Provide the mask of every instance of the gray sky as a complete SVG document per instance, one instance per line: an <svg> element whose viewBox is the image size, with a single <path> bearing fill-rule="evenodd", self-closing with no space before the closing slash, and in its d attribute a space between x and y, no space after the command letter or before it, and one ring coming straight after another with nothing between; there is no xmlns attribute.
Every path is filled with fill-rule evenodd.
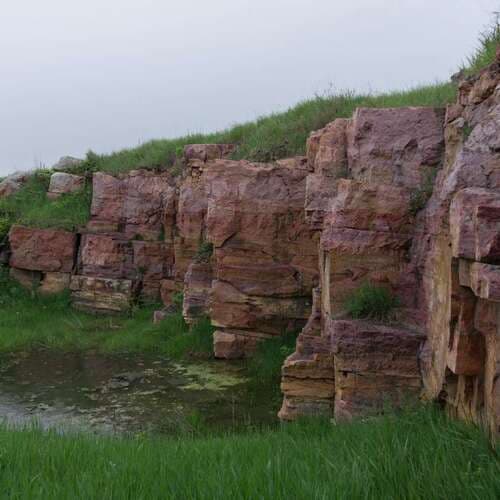
<svg viewBox="0 0 500 500"><path fill-rule="evenodd" d="M133 146L152 138L180 136L188 132L209 132L271 112L285 109L300 100L329 89L384 90L407 87L448 77L476 46L478 33L491 21L491 12L500 8L500 0L186 0L179 2L165 0L18 0L10 2L4 0L0 9L0 175L19 169L29 169L41 163L50 166L62 155L82 156L89 149L102 153Z"/></svg>

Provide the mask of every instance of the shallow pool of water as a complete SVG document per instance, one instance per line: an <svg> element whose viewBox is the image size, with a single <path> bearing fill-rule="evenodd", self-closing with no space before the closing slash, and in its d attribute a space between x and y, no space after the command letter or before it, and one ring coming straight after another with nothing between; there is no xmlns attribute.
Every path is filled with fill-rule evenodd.
<svg viewBox="0 0 500 500"><path fill-rule="evenodd" d="M54 427L64 430L88 430L98 432L150 432L173 433L196 431L200 428L230 430L246 425L271 425L277 422L275 405L271 394L257 393L249 387L243 364L214 361L175 362L165 358L145 356L111 356L94 353L70 353L46 351L0 356L0 417L11 425L23 425L35 422L45 428Z"/></svg>

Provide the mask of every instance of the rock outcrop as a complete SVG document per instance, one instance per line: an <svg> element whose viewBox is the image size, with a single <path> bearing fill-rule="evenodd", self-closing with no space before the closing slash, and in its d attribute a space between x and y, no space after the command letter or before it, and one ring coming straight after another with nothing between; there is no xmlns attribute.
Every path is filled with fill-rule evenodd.
<svg viewBox="0 0 500 500"><path fill-rule="evenodd" d="M47 195L50 199L56 199L62 195L72 193L81 190L85 184L85 177L61 172L57 172L51 175L49 187Z"/></svg>
<svg viewBox="0 0 500 500"><path fill-rule="evenodd" d="M299 337L297 351L284 362L282 388L285 396L280 418L287 419L310 413L312 408L329 409L337 418L348 418L379 409L384 402L396 402L419 393L421 384L417 356L425 337L413 319L418 315L410 293L416 282L407 274L408 256L412 241L415 215L412 211L412 194L423 186L442 158L444 142L443 132L444 110L431 108L400 108L396 109L358 109L351 120L340 119L312 134L308 142L308 161L311 172L305 207L308 221L319 236L319 283L317 303L305 332ZM392 326L342 319L346 298L366 281L387 288L401 298L402 305L397 325ZM295 367L305 365L309 368L303 373ZM324 375L328 365L329 377Z"/></svg>
<svg viewBox="0 0 500 500"><path fill-rule="evenodd" d="M66 231L49 229L35 229L16 225L11 228L9 235L11 276L18 280L24 286L32 289L40 287L41 293L57 293L67 288L75 265L77 246L77 237L74 233Z"/></svg>
<svg viewBox="0 0 500 500"><path fill-rule="evenodd" d="M398 405L402 398L440 400L453 415L482 423L494 436L500 432L500 339L497 320L500 290L500 60L460 84L458 102L446 109L414 108L384 110L358 109L351 121L340 120L311 135L308 144L308 160L311 173L308 181L305 208L309 224L320 233L320 282L318 303L305 330L298 339L296 352L286 360L283 370L284 401L280 416L284 419L330 410L337 418L347 418L379 410L385 401ZM365 280L388 288L399 298L400 306L391 324L349 320L342 316L346 295ZM431 198L429 186L437 173Z"/></svg>
<svg viewBox="0 0 500 500"><path fill-rule="evenodd" d="M128 310L135 299L155 301L160 300L162 281L173 275L174 252L173 243L176 197L175 183L169 174L157 174L143 170L116 177L102 173L95 173L93 179L93 195L90 221L82 231L76 274L72 279L71 288L75 306L86 310L119 312Z"/></svg>
<svg viewBox="0 0 500 500"><path fill-rule="evenodd" d="M49 294L69 287L75 307L95 312L126 312L138 301L162 301L166 308L154 316L160 322L181 291L184 295L183 313L188 324L207 314L215 327L214 356L231 359L252 355L260 341L300 329L295 352L285 360L282 375L283 404L279 415L283 420L316 413L343 419L380 412L386 404L399 405L421 398L441 402L451 414L478 422L496 436L500 429L500 340L498 319L500 303L500 59L479 74L460 82L458 101L445 109L425 107L383 109L359 108L350 119L338 119L310 135L306 156L265 163L229 160L235 146L224 144L186 145L178 178L165 171L139 170L120 175L94 173L91 217L87 225L74 232L13 226L9 234L11 275L25 285ZM366 282L386 289L399 300L391 321L355 320L345 314L346 297ZM82 188L85 179L69 173L55 173L51 178L50 198ZM0 196L13 193L22 179L1 182Z"/></svg>
<svg viewBox="0 0 500 500"><path fill-rule="evenodd" d="M31 175L31 173L27 172L19 172L10 175L4 178L0 183L0 198L10 196L14 194L20 190L26 182Z"/></svg>

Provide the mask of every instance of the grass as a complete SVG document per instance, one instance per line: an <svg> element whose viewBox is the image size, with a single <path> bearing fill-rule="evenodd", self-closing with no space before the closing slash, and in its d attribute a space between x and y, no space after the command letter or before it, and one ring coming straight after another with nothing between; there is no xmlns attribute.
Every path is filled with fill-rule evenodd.
<svg viewBox="0 0 500 500"><path fill-rule="evenodd" d="M93 172L100 171L116 174L139 168L164 170L173 169L179 172L178 163L184 145L195 143L231 143L239 145L234 157L267 162L290 156L305 154L306 139L311 132L340 117L350 117L356 108L361 107L442 106L455 100L455 86L450 83L424 86L406 91L388 93L377 95L357 95L350 93L319 97L305 101L282 113L276 113L245 124L235 126L225 131L205 135L199 134L174 139L154 140L132 149L127 149L107 155L99 155L89 152L85 161L75 172L88 175ZM46 194L51 170L42 169L35 172L34 176L20 192L9 198L0 199L0 241L13 223L42 228L52 227L71 230L77 226L86 224L90 216L91 188L90 184L80 192L68 195L54 201L47 200Z"/></svg>
<svg viewBox="0 0 500 500"><path fill-rule="evenodd" d="M6 235L11 225L17 223L34 227L47 228L51 227L73 231L78 225L84 225L88 221L92 194L90 185L86 185L80 192L64 195L53 201L49 200L46 195L50 179L50 171L44 170L38 170L28 181L22 190L8 198L0 198L0 243Z"/></svg>
<svg viewBox="0 0 500 500"><path fill-rule="evenodd" d="M252 392L257 393L272 388L273 392L271 396L280 403L282 398L282 394L280 389L281 375L281 369L286 358L295 351L296 340L297 336L297 332L288 332L282 336L266 340L260 343L254 356L246 360L247 370L250 382L249 387Z"/></svg>
<svg viewBox="0 0 500 500"><path fill-rule="evenodd" d="M85 161L77 171L87 174L98 171L114 174L126 172L138 168L165 170L180 173L179 161L184 145L195 143L232 143L238 146L233 158L265 162L305 153L306 141L309 134L337 118L350 117L357 107L445 106L456 99L456 85L448 82L425 85L406 90L367 95L346 92L316 97L299 103L286 111L262 117L252 122L236 125L223 131L207 134L193 134L179 138L153 140L134 148L121 150L107 155L99 155L89 152ZM68 229L88 221L91 194L90 188L52 203L44 197L43 188L47 183L47 171L42 170L13 200L0 200L0 240L13 222L39 227L57 227ZM500 42L500 26L497 18L491 28L480 36L477 49L467 60L461 71L465 74L472 74L493 61L496 49Z"/></svg>
<svg viewBox="0 0 500 500"><path fill-rule="evenodd" d="M498 458L478 429L459 422L450 422L442 415L427 407L413 413L397 416L387 416L369 421L335 426L323 421L308 421L285 425L274 431L254 431L233 435L212 435L182 439L153 437L123 438L99 437L88 435L65 435L33 429L18 431L0 427L0 449L1 491L4 498L59 499L174 499L290 499L438 499L451 498L492 500L500 497L500 472Z"/></svg>
<svg viewBox="0 0 500 500"><path fill-rule="evenodd" d="M69 305L69 296L65 294L54 296L44 296L28 292L7 278L5 271L0 270L0 352L8 352L35 349L57 349L71 351L94 349L107 353L124 353L135 352L160 354L175 358L179 358L191 353L210 353L212 349L212 328L209 321L203 318L189 330L180 312L170 315L159 324L152 324L152 313L156 306L152 305L138 309L130 316L96 316L73 310Z"/></svg>
<svg viewBox="0 0 500 500"><path fill-rule="evenodd" d="M382 321L388 320L393 309L398 306L398 301L388 289L368 283L364 283L357 289L352 292L347 298L345 304L346 311L349 316L356 319L372 319Z"/></svg>
<svg viewBox="0 0 500 500"><path fill-rule="evenodd" d="M467 58L466 62L462 68L462 72L466 75L471 75L479 71L494 61L497 50L500 44L500 13L495 13L495 17L490 27L480 35L477 48L471 56Z"/></svg>

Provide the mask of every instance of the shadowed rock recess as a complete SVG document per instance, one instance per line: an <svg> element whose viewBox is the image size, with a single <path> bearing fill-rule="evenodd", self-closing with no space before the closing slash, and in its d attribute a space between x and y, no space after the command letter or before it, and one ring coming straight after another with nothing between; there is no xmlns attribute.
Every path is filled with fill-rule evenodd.
<svg viewBox="0 0 500 500"><path fill-rule="evenodd" d="M286 359L282 373L283 405L279 414L282 419L319 414L345 419L380 411L388 404L398 404L420 398L440 401L451 414L478 422L496 436L500 425L500 170L500 64L498 60L479 74L461 82L457 102L445 108L358 109L351 119L338 119L310 135L306 156L265 163L229 160L233 145L193 145L185 147L183 175L176 177L165 171L138 170L117 176L95 172L90 222L75 233L15 226L10 230L11 274L27 286L39 285L47 293L70 287L74 307L95 312L127 312L137 300L162 301L168 307L178 291L184 294L183 313L188 324L206 313L215 327L214 356L227 359L251 356L260 340L279 336L288 330L301 330L294 353ZM389 289L399 304L388 322L349 318L344 311L346 298L365 282ZM74 175L55 173L49 197L77 189L83 180Z"/></svg>

